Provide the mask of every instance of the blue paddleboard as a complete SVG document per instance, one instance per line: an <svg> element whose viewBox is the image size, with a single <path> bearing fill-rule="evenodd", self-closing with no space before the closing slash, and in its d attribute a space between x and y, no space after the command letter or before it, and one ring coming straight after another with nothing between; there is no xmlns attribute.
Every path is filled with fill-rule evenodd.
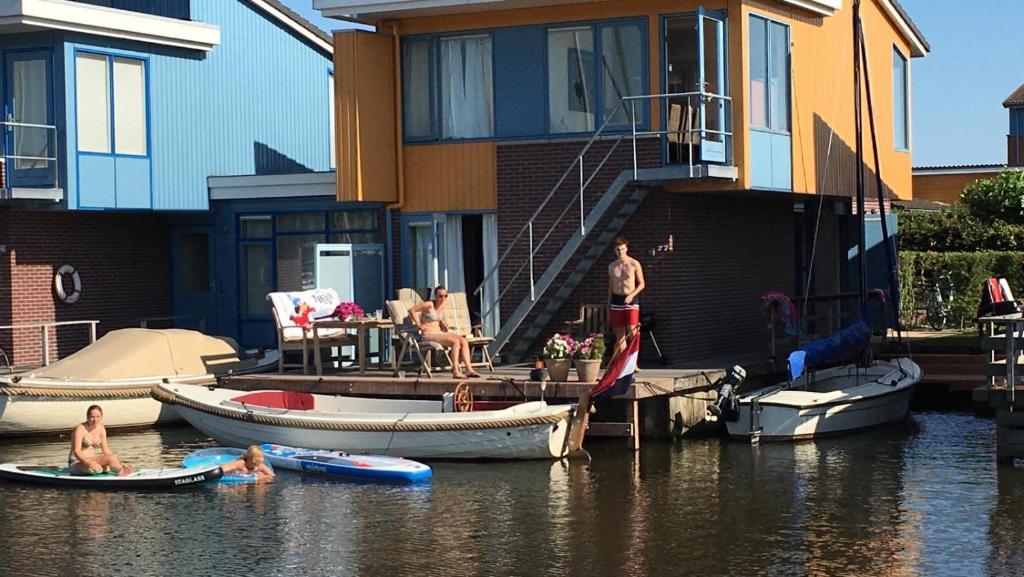
<svg viewBox="0 0 1024 577"><path fill-rule="evenodd" d="M243 457L245 453L245 449L226 447L211 447L213 448L199 449L194 451L185 456L182 461L183 467L201 467L220 466ZM257 479L256 474L244 475L235 472L224 473L220 479L219 483L234 484L254 483ZM272 469L269 457L266 464Z"/></svg>
<svg viewBox="0 0 1024 577"><path fill-rule="evenodd" d="M380 455L351 455L341 451L314 450L269 444L260 445L267 460L278 468L307 472L313 472L377 480L402 481L408 482L429 479L432 474L431 468L423 463L407 459Z"/></svg>

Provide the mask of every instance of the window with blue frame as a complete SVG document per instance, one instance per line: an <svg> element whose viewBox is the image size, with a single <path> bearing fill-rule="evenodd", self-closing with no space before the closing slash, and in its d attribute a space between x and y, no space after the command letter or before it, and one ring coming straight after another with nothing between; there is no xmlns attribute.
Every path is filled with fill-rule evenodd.
<svg viewBox="0 0 1024 577"><path fill-rule="evenodd" d="M893 109L894 131L894 147L898 150L904 151L909 150L909 113L908 90L908 61L894 46L893 51Z"/></svg>
<svg viewBox="0 0 1024 577"><path fill-rule="evenodd" d="M630 109L620 105L623 97L643 94L644 64L644 32L637 23L612 23L549 29L547 34L548 128L551 134L590 132L596 130L607 120L610 125L629 125Z"/></svg>
<svg viewBox="0 0 1024 577"><path fill-rule="evenodd" d="M535 137L593 132L607 120L609 126L622 129L630 126L630 110L620 105L622 97L643 94L646 83L646 26L642 20L580 23L562 26L534 26L503 28L484 33L410 37L402 40L403 125L406 142L485 138ZM647 106L638 106L636 123L643 124Z"/></svg>
<svg viewBox="0 0 1024 577"><path fill-rule="evenodd" d="M466 36L443 37L405 42L403 53L404 123L406 137L414 140L484 138L493 136L494 117L492 39L488 33Z"/></svg>
<svg viewBox="0 0 1024 577"><path fill-rule="evenodd" d="M750 127L788 133L790 129L789 92L790 82L789 51L789 28L784 24L756 16L751 15L749 25L750 111Z"/></svg>
<svg viewBox="0 0 1024 577"><path fill-rule="evenodd" d="M77 52L75 58L77 139L79 152L103 153L119 155L146 156L148 152L148 130L146 104L146 64L144 60L87 52Z"/></svg>
<svg viewBox="0 0 1024 577"><path fill-rule="evenodd" d="M275 284L271 279L271 270L276 280L276 290L283 291L307 290L315 287L315 247L321 243L380 243L379 214L376 209L351 210L285 212L269 215L244 215L239 217L239 224L242 294L241 312L245 316L257 316L267 313L265 296Z"/></svg>

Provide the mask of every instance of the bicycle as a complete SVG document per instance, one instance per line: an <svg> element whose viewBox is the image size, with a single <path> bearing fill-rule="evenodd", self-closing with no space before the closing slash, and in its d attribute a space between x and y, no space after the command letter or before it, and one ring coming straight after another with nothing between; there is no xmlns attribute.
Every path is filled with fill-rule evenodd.
<svg viewBox="0 0 1024 577"><path fill-rule="evenodd" d="M927 323L933 330L940 331L945 328L950 315L954 292L953 283L949 272L941 272L926 294L925 311L925 319Z"/></svg>

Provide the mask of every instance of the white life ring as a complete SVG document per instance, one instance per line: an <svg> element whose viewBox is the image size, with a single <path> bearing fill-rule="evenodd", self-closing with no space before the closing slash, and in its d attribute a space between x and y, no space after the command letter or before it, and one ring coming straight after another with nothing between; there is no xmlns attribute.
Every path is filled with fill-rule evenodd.
<svg viewBox="0 0 1024 577"><path fill-rule="evenodd" d="M80 274L70 265L62 265L55 274L54 279L54 289L57 297L63 302L69 304L75 303L80 297L82 288ZM73 290L69 293L65 291L63 277L66 274L70 274L73 282Z"/></svg>

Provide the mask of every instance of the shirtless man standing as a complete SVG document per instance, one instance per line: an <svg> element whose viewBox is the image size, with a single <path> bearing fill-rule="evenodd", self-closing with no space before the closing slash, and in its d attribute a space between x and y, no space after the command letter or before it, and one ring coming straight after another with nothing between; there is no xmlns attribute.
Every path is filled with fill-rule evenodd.
<svg viewBox="0 0 1024 577"><path fill-rule="evenodd" d="M608 266L609 284L609 322L616 334L616 342L612 357L613 359L625 350L627 331L631 339L639 328L639 302L637 297L645 288L645 282L641 265L636 259L628 256L628 241L620 235L614 242L617 259Z"/></svg>

